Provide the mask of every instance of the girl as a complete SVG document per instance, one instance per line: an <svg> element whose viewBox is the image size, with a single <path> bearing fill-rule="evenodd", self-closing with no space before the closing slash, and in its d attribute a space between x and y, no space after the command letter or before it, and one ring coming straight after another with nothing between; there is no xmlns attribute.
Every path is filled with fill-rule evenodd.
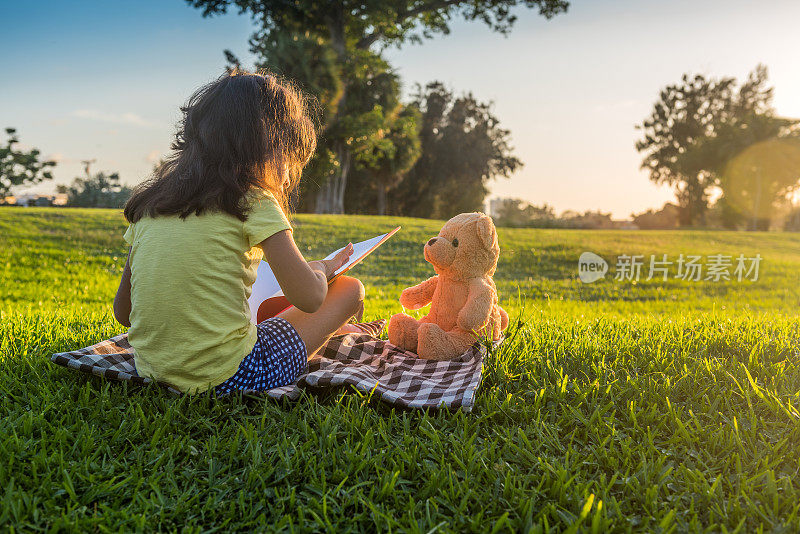
<svg viewBox="0 0 800 534"><path fill-rule="evenodd" d="M307 361L337 330L347 331L346 322L363 311L364 288L356 278L340 277L329 286L328 279L351 256L351 244L332 260L306 262L294 242L287 216L288 198L316 147L316 131L308 113L308 99L289 83L271 76L234 71L199 89L181 110L183 114L171 156L155 170L153 178L139 186L125 206L124 215L130 224L123 237L131 247L114 303L115 318L128 328L138 373L190 393L211 390L221 395L237 390L265 390L292 383L305 368ZM253 326L248 301L261 258L266 258L288 300L295 305L276 317Z"/></svg>

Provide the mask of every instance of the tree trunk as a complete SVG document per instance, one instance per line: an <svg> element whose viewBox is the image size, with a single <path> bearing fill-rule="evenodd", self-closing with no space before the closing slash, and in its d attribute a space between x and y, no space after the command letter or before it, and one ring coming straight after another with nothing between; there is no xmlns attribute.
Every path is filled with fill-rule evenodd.
<svg viewBox="0 0 800 534"><path fill-rule="evenodd" d="M760 211L761 191L761 169L758 167L756 174L756 191L753 205L752 220L751 218L750 230L753 231L759 230L759 227L764 223L760 221L761 215Z"/></svg>
<svg viewBox="0 0 800 534"><path fill-rule="evenodd" d="M691 227L695 227L703 225L705 221L705 211L707 207L706 190L705 184L701 183L702 177L698 176L692 177L686 177L684 190L678 190L677 198L681 209L679 216L681 226Z"/></svg>
<svg viewBox="0 0 800 534"><path fill-rule="evenodd" d="M350 161L351 159L349 149L344 141L337 141L335 147L337 158L340 162L338 174L329 177L326 183L321 187L316 196L316 213L323 214L344 214L344 200L348 176L351 165Z"/></svg>
<svg viewBox="0 0 800 534"><path fill-rule="evenodd" d="M332 213L344 214L344 198L350 167L350 153L349 148L343 141L339 141L337 148L337 154L340 164L340 173L335 182L336 183L335 194L333 201L333 209Z"/></svg>
<svg viewBox="0 0 800 534"><path fill-rule="evenodd" d="M332 197L331 192L333 176L319 189L316 195L316 207L315 211L319 214L330 213L331 209L330 198Z"/></svg>
<svg viewBox="0 0 800 534"><path fill-rule="evenodd" d="M339 172L330 178L317 195L317 213L331 213L340 214L344 213L344 198L350 166L351 155L350 150L344 140L337 140L334 145L337 158L339 162ZM345 65L347 61L347 53L345 39L345 19L344 7L340 1L334 14L326 20L331 40L331 45L337 55L338 60L341 65ZM341 97L336 109L334 120L338 120L341 111L346 106L347 90L347 80L345 79Z"/></svg>
<svg viewBox="0 0 800 534"><path fill-rule="evenodd" d="M386 215L387 201L387 188L385 182L379 180L377 184L378 189L377 200L377 209L378 215Z"/></svg>

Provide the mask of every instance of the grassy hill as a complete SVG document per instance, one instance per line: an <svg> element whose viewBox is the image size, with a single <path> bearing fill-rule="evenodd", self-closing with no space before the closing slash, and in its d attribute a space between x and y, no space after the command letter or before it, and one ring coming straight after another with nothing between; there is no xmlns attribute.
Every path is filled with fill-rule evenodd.
<svg viewBox="0 0 800 534"><path fill-rule="evenodd" d="M502 302L514 319L507 342L488 359L475 410L471 414L399 412L361 395L340 393L303 399L294 405L236 399L174 398L156 388L134 389L55 368L48 360L51 353L87 345L122 331L111 316L111 303L125 259L124 220L116 211L0 208L0 488L0 523L22 529L74 529L251 530L263 524L279 530L525 531L580 530L798 530L800 452L800 369L798 365L800 237L796 234L529 230L500 229L502 255L496 278ZM439 230L442 222L414 219L298 215L295 220L297 241L307 258L318 257L349 240L360 240L400 224L404 229L354 271L367 286L367 318L387 317L399 309L398 291L433 273L422 257L422 244ZM721 254L763 257L758 281L675 280L646 279L649 257ZM593 284L579 282L576 262L583 251L595 252L610 262L611 272ZM646 264L640 281L614 280L616 257L641 254Z"/></svg>
<svg viewBox="0 0 800 534"><path fill-rule="evenodd" d="M495 278L503 305L513 311L520 307L519 296L524 297L527 309L557 315L564 312L601 315L665 314L684 316L685 312L751 311L796 316L800 307L800 285L796 284L800 260L800 234L715 232L711 231L665 232L500 229L501 257ZM32 304L52 310L109 310L124 262L127 248L121 237L126 225L118 210L74 210L0 208L0 265L6 266L0 275L0 310L18 311ZM434 274L422 256L422 245L440 229L442 222L421 219L357 216L325 216L300 214L295 217L296 241L308 259L321 257L350 240L361 240L401 224L402 230L352 273L367 284L370 316L385 316L400 310L397 298L401 289ZM651 254L658 260L665 254L675 263L679 256L720 254L762 258L758 281L687 281L674 279L678 265L672 264L668 281L646 279ZM603 280L584 285L578 278L578 257L587 250L606 258L612 271ZM614 280L614 259L622 254L643 256L644 265L639 282Z"/></svg>

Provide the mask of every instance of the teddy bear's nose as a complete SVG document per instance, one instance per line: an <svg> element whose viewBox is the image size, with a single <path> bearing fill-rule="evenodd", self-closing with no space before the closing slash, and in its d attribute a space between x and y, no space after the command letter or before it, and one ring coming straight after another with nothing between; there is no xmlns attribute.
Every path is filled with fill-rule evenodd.
<svg viewBox="0 0 800 534"><path fill-rule="evenodd" d="M427 246L431 246L436 242L437 238L435 237L429 240L427 244L429 245Z"/></svg>

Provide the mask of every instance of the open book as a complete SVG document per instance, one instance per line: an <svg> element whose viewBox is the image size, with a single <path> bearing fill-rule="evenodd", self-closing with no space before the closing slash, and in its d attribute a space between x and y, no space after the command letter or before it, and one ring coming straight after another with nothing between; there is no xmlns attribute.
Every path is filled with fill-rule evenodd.
<svg viewBox="0 0 800 534"><path fill-rule="evenodd" d="M251 321L255 324L274 316L291 306L288 300L284 295L276 278L266 261L262 261L259 265L257 272L257 276L252 289L252 293L248 301L251 312ZM348 261L335 272L329 283L342 274L350 270L401 228L399 226L386 233L358 243L353 243L353 252ZM331 259L345 247L341 247L330 254L323 259Z"/></svg>

